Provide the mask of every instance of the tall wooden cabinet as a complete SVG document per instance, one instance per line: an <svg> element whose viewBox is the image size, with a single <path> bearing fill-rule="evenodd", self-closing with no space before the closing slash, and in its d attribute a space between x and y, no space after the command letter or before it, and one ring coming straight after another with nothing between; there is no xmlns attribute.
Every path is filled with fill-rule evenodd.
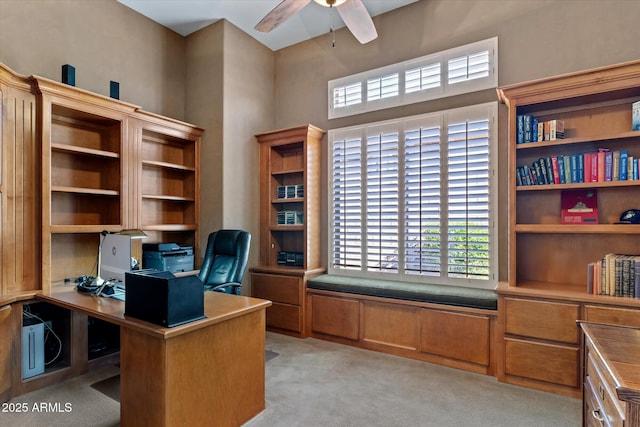
<svg viewBox="0 0 640 427"><path fill-rule="evenodd" d="M20 76L0 63L0 143L0 278L0 399L4 401L9 398L74 376L118 359L119 328L88 316L35 300L36 293L50 288L54 282L97 273L97 259L100 236L103 231L116 232L126 229L140 229L147 234L146 242L173 242L183 246L192 246L195 254L199 252L199 154L202 129L190 124L143 111L137 106L37 76ZM25 311L49 321L62 341L59 354L47 364L43 375L22 379L21 330Z"/></svg>
<svg viewBox="0 0 640 427"><path fill-rule="evenodd" d="M500 380L578 397L581 392L580 369L581 336L576 321L584 319L626 324L640 317L640 299L588 294L587 289L587 264L603 258L606 253L640 254L640 225L615 224L626 209L640 208L640 180L519 185L516 168L546 157L570 156L606 148L615 151L628 150L629 156L640 157L640 131L632 131L632 103L640 100L640 61L626 63L498 88L499 99L509 108L509 281L498 286L501 336L498 376ZM562 190L596 189L599 220L597 224L563 224L561 218L561 198ZM530 115L541 121L564 120L565 138L550 141L518 143L517 122L520 115Z"/></svg>
<svg viewBox="0 0 640 427"><path fill-rule="evenodd" d="M306 313L305 294L307 278L325 272L321 265L320 242L321 222L320 208L321 186L321 143L325 132L311 124L255 135L259 144L260 174L260 265L251 269L251 280L252 296L271 300L274 304L267 309L266 320L268 329L304 337L304 321Z"/></svg>

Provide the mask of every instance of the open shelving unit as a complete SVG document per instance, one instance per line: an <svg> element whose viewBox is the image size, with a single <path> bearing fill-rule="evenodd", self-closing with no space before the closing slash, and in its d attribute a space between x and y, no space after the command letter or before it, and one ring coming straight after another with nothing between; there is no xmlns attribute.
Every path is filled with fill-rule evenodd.
<svg viewBox="0 0 640 427"><path fill-rule="evenodd" d="M274 304L267 309L267 327L272 330L298 336L304 336L305 302L306 282L308 278L323 272L320 254L320 176L321 142L325 132L311 124L256 135L260 148L260 265L251 268L251 280L252 296L271 300Z"/></svg>
<svg viewBox="0 0 640 427"><path fill-rule="evenodd" d="M594 320L619 324L640 323L640 298L593 295L587 292L587 264L601 260L607 253L640 255L640 225L616 224L624 210L639 207L635 204L640 198L640 180L559 183L540 185L517 185L516 168L543 158L593 152L603 147L613 151L627 150L630 156L640 158L640 131L632 131L632 103L640 100L640 60L626 63L498 88L498 97L509 108L509 280L498 287L501 336L498 378L503 381L577 397L581 395L580 368L581 337L576 320ZM597 190L598 224L562 224L561 199L562 190L591 189ZM531 115L541 121L564 120L565 138L551 141L517 143L517 115Z"/></svg>

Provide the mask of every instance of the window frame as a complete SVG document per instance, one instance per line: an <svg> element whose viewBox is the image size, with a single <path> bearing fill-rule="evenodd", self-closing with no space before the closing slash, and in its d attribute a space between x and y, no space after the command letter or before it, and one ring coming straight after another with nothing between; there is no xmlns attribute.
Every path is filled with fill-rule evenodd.
<svg viewBox="0 0 640 427"><path fill-rule="evenodd" d="M413 59L328 81L328 119L334 119L394 107L498 87L498 37L488 39ZM487 76L468 80L453 84L449 83L449 70L448 65L450 60L479 53L484 51L488 52ZM440 63L440 84L436 87L423 90L408 92L405 83L407 71ZM368 81L376 81L394 74L398 74L398 94L394 96L383 97L372 100L368 99ZM334 91L346 88L360 83L360 102L336 107L334 101Z"/></svg>
<svg viewBox="0 0 640 427"><path fill-rule="evenodd" d="M491 102L396 119L329 130L328 135L328 217L328 273L343 276L377 278L422 283L430 283L493 289L498 285L498 234L497 230L498 216L498 169L497 165L498 147L498 102ZM466 278L448 278L447 264L440 264L441 276L405 273L405 220L404 189L398 193L398 265L399 273L390 273L375 271L367 271L367 249L365 212L366 208L366 150L367 138L372 130L393 129L398 131L400 157L400 169L398 177L399 189L404 187L404 172L403 174L405 132L410 124L424 122L438 122L440 127L439 143L445 150L449 141L447 132L449 123L462 120L487 119L489 124L488 158L489 166L488 174L489 196L488 208L489 212L489 277L485 280ZM335 141L348 138L360 140L361 152L360 166L361 198L360 216L361 220L360 237L361 260L359 269L334 268L334 172L333 149ZM440 216L442 235L443 214L446 215L448 200L442 189L447 186L446 170L440 170L440 196L443 203ZM440 154L440 168L449 158ZM441 242L441 250L447 253L445 242Z"/></svg>

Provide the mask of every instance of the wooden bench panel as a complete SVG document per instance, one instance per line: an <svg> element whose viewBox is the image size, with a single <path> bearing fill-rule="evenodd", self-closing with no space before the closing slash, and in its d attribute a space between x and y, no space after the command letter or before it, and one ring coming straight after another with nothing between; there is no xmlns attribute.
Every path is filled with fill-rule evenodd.
<svg viewBox="0 0 640 427"><path fill-rule="evenodd" d="M418 350L419 338L419 314L417 307L407 307L399 305L383 304L379 303L365 302L363 306L363 341L414 350Z"/></svg>
<svg viewBox="0 0 640 427"><path fill-rule="evenodd" d="M480 316L442 311L428 310L422 309L419 314L422 328L421 339L421 351L487 366L490 362L490 321L489 316Z"/></svg>

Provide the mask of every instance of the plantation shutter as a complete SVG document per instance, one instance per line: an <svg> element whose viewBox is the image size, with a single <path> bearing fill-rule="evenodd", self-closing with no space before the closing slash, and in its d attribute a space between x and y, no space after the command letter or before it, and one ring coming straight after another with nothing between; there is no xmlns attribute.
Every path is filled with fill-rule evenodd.
<svg viewBox="0 0 640 427"><path fill-rule="evenodd" d="M405 274L426 274L439 275L441 260L441 191L440 142L441 136L439 118L435 117L415 123L408 123L405 131L404 190L404 226Z"/></svg>
<svg viewBox="0 0 640 427"><path fill-rule="evenodd" d="M367 267L369 271L375 271L398 272L398 223L399 205L398 196L399 146L398 131L374 128L368 130L366 145L366 225Z"/></svg>
<svg viewBox="0 0 640 427"><path fill-rule="evenodd" d="M489 275L489 239L490 235L489 174L489 119L473 121L450 121L448 125L447 144L447 221L447 270L450 276L466 278L487 279Z"/></svg>
<svg viewBox="0 0 640 427"><path fill-rule="evenodd" d="M332 148L333 175L332 180L332 229L333 265L345 269L360 269L362 265L362 205L361 138L357 136L342 136L333 141Z"/></svg>

